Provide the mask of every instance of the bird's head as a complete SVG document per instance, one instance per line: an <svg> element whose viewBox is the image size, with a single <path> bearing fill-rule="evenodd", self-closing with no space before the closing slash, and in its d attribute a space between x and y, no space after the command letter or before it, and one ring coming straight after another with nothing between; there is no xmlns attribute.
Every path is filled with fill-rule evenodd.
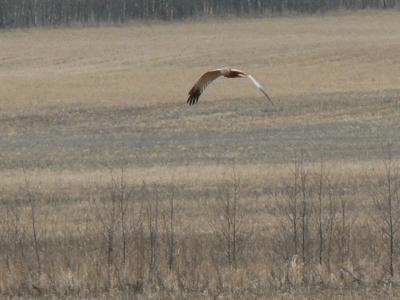
<svg viewBox="0 0 400 300"><path fill-rule="evenodd" d="M224 67L220 69L221 71L221 75L224 76L228 75L230 73L231 69L231 68L228 67Z"/></svg>

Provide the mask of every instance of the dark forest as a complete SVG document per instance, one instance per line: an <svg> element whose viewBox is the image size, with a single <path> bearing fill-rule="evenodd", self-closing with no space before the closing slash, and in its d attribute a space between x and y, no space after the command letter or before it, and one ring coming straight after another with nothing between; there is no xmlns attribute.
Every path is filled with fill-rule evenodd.
<svg viewBox="0 0 400 300"><path fill-rule="evenodd" d="M141 19L146 20L177 20L189 18L203 17L248 16L279 15L287 13L323 13L327 11L343 9L382 9L398 7L400 0L0 0L0 28L42 26L52 26L78 24L121 23L131 20Z"/></svg>

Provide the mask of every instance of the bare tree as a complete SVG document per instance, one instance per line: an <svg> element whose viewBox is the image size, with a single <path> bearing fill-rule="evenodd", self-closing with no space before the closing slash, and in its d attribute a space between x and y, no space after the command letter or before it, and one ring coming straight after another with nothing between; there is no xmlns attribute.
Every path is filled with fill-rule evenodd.
<svg viewBox="0 0 400 300"><path fill-rule="evenodd" d="M150 279L151 283L155 281L157 273L160 243L160 203L158 187L154 186L155 194L149 197L145 201L145 212L147 224L148 240L149 244L148 251L148 266Z"/></svg>
<svg viewBox="0 0 400 300"><path fill-rule="evenodd" d="M323 223L323 208L324 184L324 165L322 159L320 163L320 168L319 172L317 176L318 199L317 210L317 215L318 221L317 219L318 233L318 252L319 264L322 265L323 259L324 244Z"/></svg>
<svg viewBox="0 0 400 300"><path fill-rule="evenodd" d="M300 173L302 161L296 155L294 160L293 165L291 180L285 187L287 199L285 205L287 209L283 209L291 225L291 231L293 243L293 255L296 255L298 253L299 233L299 225L300 209L299 205L300 179Z"/></svg>
<svg viewBox="0 0 400 300"><path fill-rule="evenodd" d="M303 263L305 263L307 259L307 246L309 235L309 228L308 228L311 211L310 199L311 197L311 187L309 187L308 178L308 171L305 169L303 161L300 166L300 180L301 202L301 212L300 210L301 218L301 252Z"/></svg>
<svg viewBox="0 0 400 300"><path fill-rule="evenodd" d="M326 235L327 235L325 244L326 254L327 267L329 272L331 272L331 259L334 246L335 238L335 231L337 224L337 200L336 195L335 186L329 183L328 196L328 208L326 224Z"/></svg>
<svg viewBox="0 0 400 300"><path fill-rule="evenodd" d="M294 0L290 1L272 0L237 0L233 1L211 0L184 1L168 0L157 1L151 0L105 0L101 1L83 0L30 0L18 1L0 0L0 27L25 27L43 25L68 25L74 23L97 23L101 22L118 23L125 22L131 19L161 19L166 20L181 19L202 16L217 16L234 15L238 16L272 14L280 15L284 12L317 13L324 12L329 9L341 9L393 8L400 4L400 0L351 0L343 1L321 0Z"/></svg>
<svg viewBox="0 0 400 300"><path fill-rule="evenodd" d="M164 227L166 232L167 244L167 249L168 267L170 271L173 269L174 265L175 251L176 253L175 247L176 249L176 241L175 224L176 220L175 211L176 210L174 198L175 192L176 191L172 190L168 203L169 206L166 213L163 214L163 219Z"/></svg>
<svg viewBox="0 0 400 300"><path fill-rule="evenodd" d="M383 182L380 183L383 189L373 194L374 203L378 216L375 220L375 223L379 226L384 237L387 241L388 267L388 271L390 275L390 281L392 281L394 274L394 262L396 254L395 249L395 245L397 238L397 233L400 223L400 202L399 204L400 178L399 168L393 159L393 154L392 145L389 143L386 147L386 154L387 156L383 163L385 172Z"/></svg>
<svg viewBox="0 0 400 300"><path fill-rule="evenodd" d="M214 206L212 206L213 211L211 216L210 223L214 232L222 243L227 260L229 264L236 268L237 267L238 253L242 245L241 241L243 218L243 212L240 205L240 180L236 172L236 167L234 162L232 169L232 175L233 173L231 192L229 187L226 187L225 190L220 190L219 195L216 200Z"/></svg>
<svg viewBox="0 0 400 300"><path fill-rule="evenodd" d="M38 231L37 227L36 210L37 199L33 193L31 189L29 181L26 175L25 170L22 171L24 172L25 190L26 198L29 204L30 210L30 218L33 238L34 244L34 250L36 259L37 267L37 276L39 279L42 273L42 267L40 255L40 250L38 240Z"/></svg>

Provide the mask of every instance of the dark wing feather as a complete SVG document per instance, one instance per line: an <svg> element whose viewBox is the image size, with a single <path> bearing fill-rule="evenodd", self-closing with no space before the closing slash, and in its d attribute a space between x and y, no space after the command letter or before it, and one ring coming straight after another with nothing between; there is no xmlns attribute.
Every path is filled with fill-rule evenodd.
<svg viewBox="0 0 400 300"><path fill-rule="evenodd" d="M209 84L220 76L221 76L221 71L219 70L214 70L204 73L191 89L188 94L188 98L187 103L190 105L196 104L201 94Z"/></svg>

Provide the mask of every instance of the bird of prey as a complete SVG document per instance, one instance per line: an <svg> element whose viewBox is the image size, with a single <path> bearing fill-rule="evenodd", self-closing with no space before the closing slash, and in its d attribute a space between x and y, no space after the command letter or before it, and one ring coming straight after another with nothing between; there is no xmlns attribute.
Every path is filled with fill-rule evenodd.
<svg viewBox="0 0 400 300"><path fill-rule="evenodd" d="M196 104L198 101L201 94L210 83L216 79L221 76L228 78L249 78L256 87L266 96L269 101L273 104L273 102L266 92L262 85L251 75L244 72L240 70L225 67L220 69L212 70L208 71L201 76L191 89L188 94L188 98L187 103L190 105Z"/></svg>

